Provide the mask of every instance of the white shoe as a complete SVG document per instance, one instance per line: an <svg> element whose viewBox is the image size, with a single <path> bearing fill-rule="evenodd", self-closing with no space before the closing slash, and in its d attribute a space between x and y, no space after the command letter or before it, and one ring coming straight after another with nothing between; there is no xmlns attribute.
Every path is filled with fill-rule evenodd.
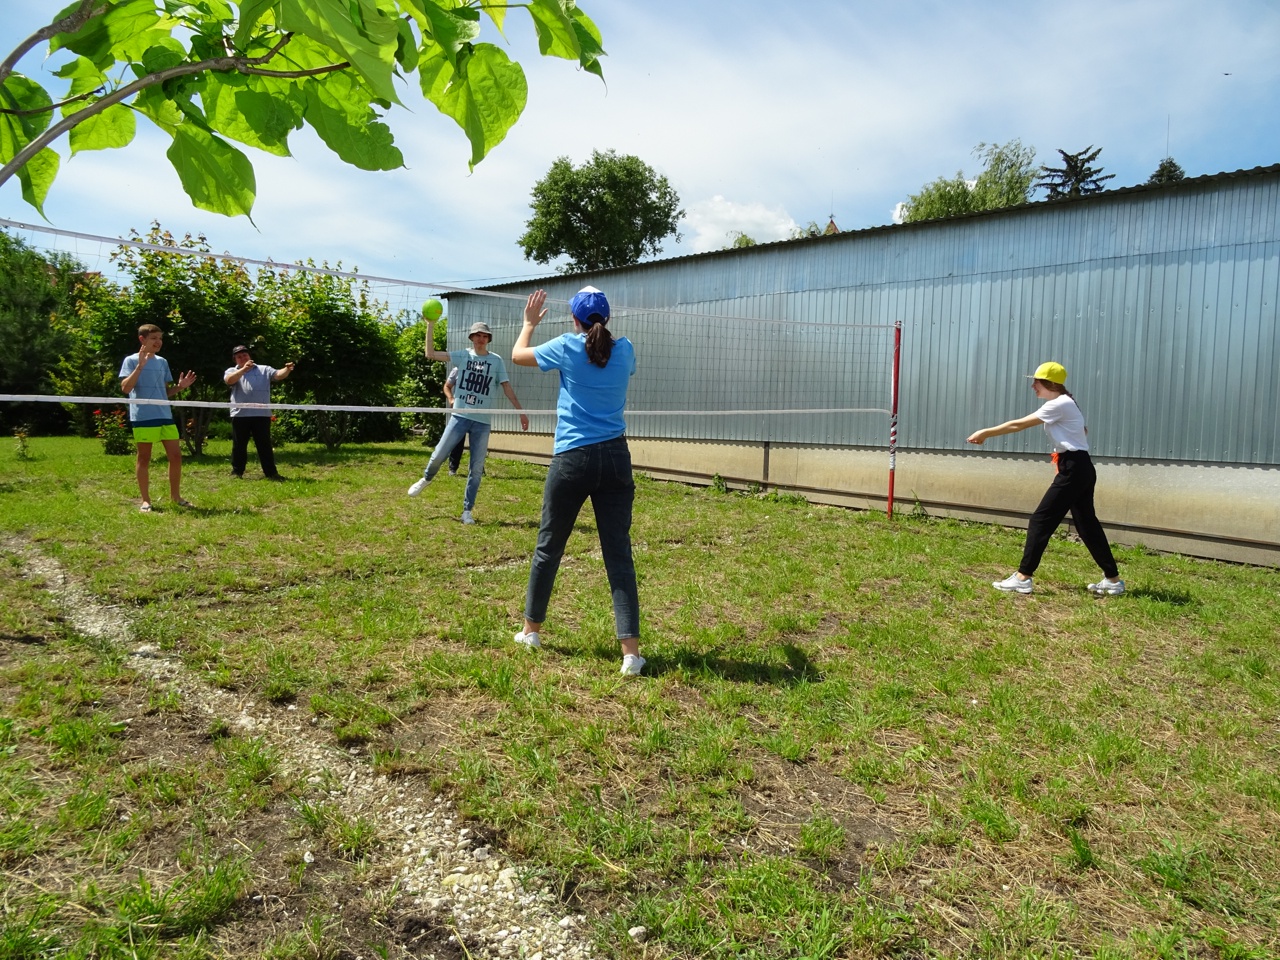
<svg viewBox="0 0 1280 960"><path fill-rule="evenodd" d="M1114 581L1104 578L1096 583L1091 583L1087 585L1087 589L1092 593L1099 595L1122 595L1125 591L1125 583L1121 578Z"/></svg>
<svg viewBox="0 0 1280 960"><path fill-rule="evenodd" d="M639 676L646 662L646 661L641 655L627 655L624 656L620 672L623 676Z"/></svg>
<svg viewBox="0 0 1280 960"><path fill-rule="evenodd" d="M425 476L420 478L409 487L407 492L409 497L416 497L425 489L429 482Z"/></svg>
<svg viewBox="0 0 1280 960"><path fill-rule="evenodd" d="M1016 572L1004 580L993 582L992 586L998 590L1006 592L1014 592L1022 594L1029 594L1033 592L1033 583L1032 578L1020 579Z"/></svg>
<svg viewBox="0 0 1280 960"><path fill-rule="evenodd" d="M464 510L461 516L461 522L466 525L471 525L476 523L475 519L474 519L470 510Z"/></svg>
<svg viewBox="0 0 1280 960"><path fill-rule="evenodd" d="M540 636L538 632L526 632L522 631L516 633L513 638L516 643L524 645L532 649L540 647Z"/></svg>

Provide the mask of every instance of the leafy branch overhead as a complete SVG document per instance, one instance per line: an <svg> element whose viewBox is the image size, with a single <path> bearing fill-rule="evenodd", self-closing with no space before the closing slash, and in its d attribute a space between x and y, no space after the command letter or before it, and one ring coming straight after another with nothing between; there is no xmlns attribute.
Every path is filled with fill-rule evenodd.
<svg viewBox="0 0 1280 960"><path fill-rule="evenodd" d="M343 160L364 170L390 170L404 165L384 117L400 101L396 83L415 73L424 96L461 127L471 145L472 168L503 140L522 112L528 95L524 71L500 47L480 40L482 11L500 34L506 27L507 5L488 6L481 0L240 0L77 0L51 23L35 32L0 62L0 184L17 175L24 199L41 212L61 162L51 144L68 131L70 152L125 147L134 137L139 114L173 138L167 154L192 202L200 208L228 215L250 214L256 192L253 164L234 143L289 157L288 135L307 124ZM526 4L542 55L574 60L586 71L600 77L603 49L598 28L573 0L531 0ZM15 69L24 56L42 45L68 59L52 74L62 82L55 94Z"/></svg>

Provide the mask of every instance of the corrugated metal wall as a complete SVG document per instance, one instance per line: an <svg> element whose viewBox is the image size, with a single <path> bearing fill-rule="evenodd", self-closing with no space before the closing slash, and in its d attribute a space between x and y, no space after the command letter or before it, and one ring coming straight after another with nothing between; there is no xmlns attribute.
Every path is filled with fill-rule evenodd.
<svg viewBox="0 0 1280 960"><path fill-rule="evenodd" d="M887 407L885 328L859 327L904 322L900 442L905 449L960 450L972 430L1031 412L1038 406L1025 376L1042 360L1057 359L1069 369L1068 385L1086 412L1094 454L1114 458L1257 464L1280 464L1280 424L1274 398L1280 354L1280 166L1236 174L1199 178L1170 188L1117 191L1079 201L1035 204L995 214L874 230L652 263L589 277L545 280L549 295L565 300L587 281L604 289L616 307L615 333L635 340L642 367L629 406L635 410L792 408L810 406ZM628 428L637 435L747 439L874 446L888 442L883 414L833 416L633 417ZM494 344L507 354L519 323L518 303L464 295L450 297L450 332L459 344L469 322L504 302L506 331ZM528 406L553 404L555 380L530 370L512 378ZM1002 449L1043 453L1047 442L1036 430L1001 439ZM738 318L766 318L790 323L747 323ZM695 320L680 313L706 314L719 320Z"/></svg>

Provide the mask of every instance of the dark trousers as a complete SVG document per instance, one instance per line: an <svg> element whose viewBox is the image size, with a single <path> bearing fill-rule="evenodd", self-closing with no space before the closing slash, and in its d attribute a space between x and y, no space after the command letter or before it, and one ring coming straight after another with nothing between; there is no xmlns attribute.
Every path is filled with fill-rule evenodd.
<svg viewBox="0 0 1280 960"><path fill-rule="evenodd" d="M1022 560L1018 569L1025 576L1033 576L1051 536L1069 511L1072 516L1076 530L1105 576L1112 579L1118 576L1118 569L1105 534L1094 510L1094 494L1096 483L1096 472L1088 452L1069 451L1058 454L1058 472L1030 520Z"/></svg>
<svg viewBox="0 0 1280 960"><path fill-rule="evenodd" d="M243 474L247 464L248 442L252 438L264 475L268 477L278 476L270 434L271 418L268 416L238 416L231 418L232 430L232 445L231 462L232 472L238 476Z"/></svg>
<svg viewBox="0 0 1280 960"><path fill-rule="evenodd" d="M530 571L524 616L533 623L543 623L563 552L580 510L588 497L592 502L603 558L611 590L617 639L639 637L639 602L630 534L635 489L629 449L623 437L558 453L552 459L545 482L542 518Z"/></svg>
<svg viewBox="0 0 1280 960"><path fill-rule="evenodd" d="M466 440L465 434L458 442L451 451L449 455L449 469L451 473L455 473L459 470Z"/></svg>

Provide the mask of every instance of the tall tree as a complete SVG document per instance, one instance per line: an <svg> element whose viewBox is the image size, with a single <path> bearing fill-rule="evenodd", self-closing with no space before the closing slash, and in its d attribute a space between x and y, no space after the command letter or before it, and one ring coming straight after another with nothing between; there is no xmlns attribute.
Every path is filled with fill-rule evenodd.
<svg viewBox="0 0 1280 960"><path fill-rule="evenodd" d="M684 215L677 195L666 180L636 156L594 151L590 161L575 169L566 156L558 158L547 173L533 188L531 206L534 212L518 242L527 258L543 265L564 254L569 259L560 272L589 271L628 265L662 251L661 242L672 234L679 242L678 222Z"/></svg>
<svg viewBox="0 0 1280 960"><path fill-rule="evenodd" d="M70 347L72 340L70 329L78 284L83 268L66 254L43 255L6 231L0 231L0 359L0 393L27 394L46 394L50 392L51 378L60 358ZM6 435L21 422L41 432L54 431L65 427L67 416L59 406L47 403L15 404L0 404L0 428Z"/></svg>
<svg viewBox="0 0 1280 960"><path fill-rule="evenodd" d="M1020 204L1029 201L1036 172L1034 147L1023 145L1018 138L1003 144L977 144L972 154L983 161L983 169L972 179L959 170L953 178L941 177L923 187L902 205L900 216L901 222L908 222L954 216Z"/></svg>
<svg viewBox="0 0 1280 960"><path fill-rule="evenodd" d="M238 10L225 0L75 0L55 21L32 34L0 63L0 184L17 174L26 201L41 211L61 161L49 145L69 130L71 152L126 146L134 138L136 114L149 119L174 140L167 154L195 206L227 215L249 215L257 192L251 161L229 140L282 156L290 155L287 136L306 122L341 159L365 170L389 170L404 165L383 115L400 100L393 79L416 73L424 96L462 128L470 142L472 167L503 139L524 108L528 89L523 71L499 46L478 41L482 10L501 32L509 5L470 0L240 0ZM604 55L599 31L573 0L531 0L527 4L542 55L576 60L585 71L602 76L599 58ZM36 80L14 71L24 55L47 42L48 53L71 55L54 75L66 83L54 97Z"/></svg>
<svg viewBox="0 0 1280 960"><path fill-rule="evenodd" d="M281 357L298 363L295 372L279 386L280 402L301 404L393 406L407 368L397 343L401 333L383 304L377 301L363 282L321 273L265 269L258 274L257 300L271 320L273 340ZM301 440L317 440L333 450L349 441L390 440L404 435L397 415L338 411L310 411L279 414L289 437Z"/></svg>
<svg viewBox="0 0 1280 960"><path fill-rule="evenodd" d="M1145 185L1156 186L1177 182L1185 178L1185 173L1182 167L1171 157L1166 157L1160 163L1157 168L1147 180Z"/></svg>
<svg viewBox="0 0 1280 960"><path fill-rule="evenodd" d="M137 326L149 323L159 325L165 333L164 355L173 371L195 370L198 379L184 398L201 401L225 401L229 393L222 377L230 362L230 348L237 343L253 344L268 333L268 321L255 296L253 280L242 265L227 260L191 255L210 252L204 236L176 239L156 222L142 241L165 250L144 249L123 244L113 256L130 278L130 286L99 311L97 322L103 326L100 340L119 371L119 360L138 349ZM190 454L201 455L214 410L207 408L187 408L182 435Z"/></svg>
<svg viewBox="0 0 1280 960"><path fill-rule="evenodd" d="M1062 158L1063 166L1056 168L1045 165L1040 168L1041 175L1034 187L1046 189L1048 199L1058 199L1091 195L1105 190L1104 182L1116 176L1112 174L1103 175L1101 166L1096 167L1092 165L1103 149L1090 146L1072 155L1061 149L1057 151Z"/></svg>

